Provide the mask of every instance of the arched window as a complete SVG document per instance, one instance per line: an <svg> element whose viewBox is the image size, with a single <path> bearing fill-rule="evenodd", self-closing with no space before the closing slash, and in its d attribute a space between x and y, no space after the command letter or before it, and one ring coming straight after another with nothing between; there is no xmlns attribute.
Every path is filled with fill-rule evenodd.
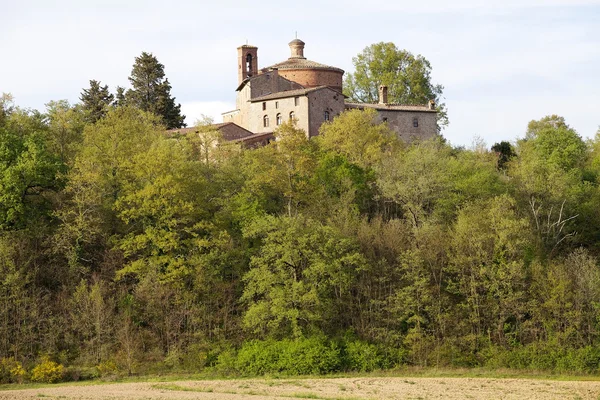
<svg viewBox="0 0 600 400"><path fill-rule="evenodd" d="M269 127L269 120L268 115L264 115L263 120L263 126L265 127Z"/></svg>
<svg viewBox="0 0 600 400"><path fill-rule="evenodd" d="M251 76L252 74L252 56L251 54L247 54L246 61L246 66L247 76Z"/></svg>
<svg viewBox="0 0 600 400"><path fill-rule="evenodd" d="M295 113L293 111L289 113L289 118L290 122L294 122L295 117Z"/></svg>
<svg viewBox="0 0 600 400"><path fill-rule="evenodd" d="M276 116L276 123L277 125L281 125L282 121L282 118L280 113L279 112Z"/></svg>
<svg viewBox="0 0 600 400"><path fill-rule="evenodd" d="M329 121L330 119L330 115L328 111L325 111L324 114L324 119L325 121Z"/></svg>

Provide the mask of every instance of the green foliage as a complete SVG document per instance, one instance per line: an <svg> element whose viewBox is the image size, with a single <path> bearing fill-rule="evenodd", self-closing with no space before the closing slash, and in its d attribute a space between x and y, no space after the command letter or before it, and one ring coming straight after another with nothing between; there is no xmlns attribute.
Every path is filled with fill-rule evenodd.
<svg viewBox="0 0 600 400"><path fill-rule="evenodd" d="M390 103L427 105L430 100L434 100L438 106L439 124L444 127L448 122L444 104L440 102L444 86L432 84L431 75L432 66L422 55L413 55L410 51L398 49L394 43L378 42L367 47L352 60L356 72L346 74L344 82L344 92L352 101L372 103L378 101L378 89L380 85L388 86L388 98Z"/></svg>
<svg viewBox="0 0 600 400"><path fill-rule="evenodd" d="M381 369L384 365L384 359L379 349L376 345L358 341L347 342L345 346L345 355L347 368L352 371L365 372L369 372L377 369Z"/></svg>
<svg viewBox="0 0 600 400"><path fill-rule="evenodd" d="M260 238L263 242L260 252L252 258L250 271L243 277L246 284L244 292L241 298L248 306L244 319L245 326L253 332L266 336L284 337L291 335L298 337L331 327L343 317L343 298L348 295L354 274L363 267L365 261L352 240L344 237L334 229L322 225L314 221L301 218L266 218L247 228L245 236Z"/></svg>
<svg viewBox="0 0 600 400"><path fill-rule="evenodd" d="M600 336L600 213L598 139L584 143L561 117L551 116L530 123L525 139L516 142L514 154L505 142L490 151L480 142L470 149L453 147L440 139L402 144L369 112L351 111L323 126L321 137L311 139L291 123L281 124L275 133L278 140L256 150L227 144L204 122L195 136L166 132L160 117L126 104L122 90L118 103L92 124L81 107L64 101L50 102L45 114L16 107L8 95L0 103L0 336L1 377L5 382L24 379L22 365L33 365L41 354L56 354L55 363L44 357L33 372L36 381L155 371L197 371L209 369L228 374L307 374L384 369L406 364L418 366L486 366L597 373Z"/></svg>
<svg viewBox="0 0 600 400"><path fill-rule="evenodd" d="M0 127L0 229L7 230L20 229L47 213L49 205L49 195L54 191L60 189L62 184L58 174L64 169L59 160L49 151L47 142L43 134L27 126L23 126L19 129L9 125L8 129ZM11 117L11 122L16 122ZM21 118L30 118L25 116Z"/></svg>
<svg viewBox="0 0 600 400"><path fill-rule="evenodd" d="M327 151L343 155L351 162L363 168L372 168L380 163L386 151L391 147L398 144L391 130L384 124L376 122L377 112L371 108L364 110L352 110L346 111L336 118L322 125L318 139L322 147Z"/></svg>
<svg viewBox="0 0 600 400"><path fill-rule="evenodd" d="M106 115L115 98L108 90L108 85L101 86L99 81L93 80L89 80L90 85L89 89L83 89L80 98L82 103L82 107L86 115L85 119L89 123L95 123Z"/></svg>
<svg viewBox="0 0 600 400"><path fill-rule="evenodd" d="M11 383L22 383L26 375L26 371L18 361L13 358L2 358L0 361L0 383L4 384Z"/></svg>
<svg viewBox="0 0 600 400"><path fill-rule="evenodd" d="M36 366L32 369L30 377L31 381L35 382L50 383L55 383L59 382L64 379L65 370L64 366L53 361L47 356L44 356Z"/></svg>
<svg viewBox="0 0 600 400"><path fill-rule="evenodd" d="M597 374L600 370L600 348L591 346L587 346L577 349L559 346L553 343L541 342L508 350L504 349L496 349L490 353L486 362L487 366L495 368L511 368L513 369L545 371L557 373Z"/></svg>
<svg viewBox="0 0 600 400"><path fill-rule="evenodd" d="M279 341L271 340L246 342L238 352L236 364L237 370L244 375L263 375L267 373L281 373L292 375L324 374L340 370L340 351L335 344L320 336L291 340L287 339Z"/></svg>
<svg viewBox="0 0 600 400"><path fill-rule="evenodd" d="M175 103L175 98L170 95L171 86L169 82L165 77L164 69L164 65L158 62L157 58L150 53L143 52L140 56L135 58L135 62L129 80L133 88L128 90L125 95L125 102L141 109L159 116L168 129L185 127L185 116L181 114L181 105Z"/></svg>

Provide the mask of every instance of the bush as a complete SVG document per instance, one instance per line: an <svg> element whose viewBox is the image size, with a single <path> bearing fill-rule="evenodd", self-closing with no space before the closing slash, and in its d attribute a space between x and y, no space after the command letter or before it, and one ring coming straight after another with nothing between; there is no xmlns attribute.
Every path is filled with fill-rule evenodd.
<svg viewBox="0 0 600 400"><path fill-rule="evenodd" d="M597 373L600 369L600 348L589 346L577 349L571 349L563 347L553 343L538 342L521 347L517 347L510 350L496 348L489 352L488 359L485 366L496 368L529 369L553 372L566 373Z"/></svg>
<svg viewBox="0 0 600 400"><path fill-rule="evenodd" d="M240 373L250 375L262 375L266 373L282 373L292 375L317 374L324 374L341 370L341 357L339 347L324 337L318 336L314 337L279 341L271 340L246 342L239 351L235 362L236 368ZM224 362L231 362L227 358L219 359L219 366Z"/></svg>
<svg viewBox="0 0 600 400"><path fill-rule="evenodd" d="M31 381L36 382L50 383L54 383L58 382L62 380L64 376L64 366L55 362L50 360L48 356L44 356L39 364L34 367L31 373Z"/></svg>
<svg viewBox="0 0 600 400"><path fill-rule="evenodd" d="M284 340L281 344L281 352L278 362L278 367L279 371L292 375L325 374L340 370L341 363L340 350L336 344L329 342L325 337L313 337L309 338L292 340Z"/></svg>
<svg viewBox="0 0 600 400"><path fill-rule="evenodd" d="M369 372L383 367L384 358L376 345L356 340L351 342L346 343L345 352L346 365L349 370L361 372Z"/></svg>
<svg viewBox="0 0 600 400"><path fill-rule="evenodd" d="M109 360L99 364L95 367L97 374L97 376L102 377L109 377L118 375L119 370L115 362Z"/></svg>
<svg viewBox="0 0 600 400"><path fill-rule="evenodd" d="M254 340L243 344L237 355L236 366L237 370L243 374L256 375L262 375L269 372L277 372L278 368L278 361L281 350L281 342L271 340L261 341Z"/></svg>
<svg viewBox="0 0 600 400"><path fill-rule="evenodd" d="M11 357L12 358L2 358L0 361L0 383L22 383L25 376L26 372L23 368L20 362Z"/></svg>

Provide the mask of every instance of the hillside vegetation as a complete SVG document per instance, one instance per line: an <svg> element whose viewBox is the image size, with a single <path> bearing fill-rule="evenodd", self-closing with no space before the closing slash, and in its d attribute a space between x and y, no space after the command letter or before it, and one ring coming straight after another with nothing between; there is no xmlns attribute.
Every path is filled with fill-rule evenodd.
<svg viewBox="0 0 600 400"><path fill-rule="evenodd" d="M441 139L407 145L396 140L385 125L377 125L371 112L349 111L322 127L320 136L307 141L305 133L286 123L277 128L277 141L253 151L220 141L217 132L202 126L199 134L170 137L157 117L129 106L112 107L93 124L79 105L52 101L45 113L17 108L5 95L0 111L0 381L7 382L28 379L42 382L106 374L212 369L222 373L261 374L265 373L308 374L393 368L402 365L518 368L593 373L600 369L600 185L600 137L587 143L557 115L530 122L524 138L513 144L499 143L491 151L481 144L469 149L450 146Z"/></svg>

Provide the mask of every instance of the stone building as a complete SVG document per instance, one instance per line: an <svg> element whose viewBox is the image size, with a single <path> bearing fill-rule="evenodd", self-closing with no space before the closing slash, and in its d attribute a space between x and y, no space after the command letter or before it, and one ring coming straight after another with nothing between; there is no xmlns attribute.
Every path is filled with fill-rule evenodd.
<svg viewBox="0 0 600 400"><path fill-rule="evenodd" d="M239 127L239 134L230 133L243 142L254 145L266 142L273 137L273 131L283 122L289 120L295 121L296 126L306 131L309 137L317 135L321 125L348 109L359 109L372 108L377 110L380 120L384 122L404 140L426 139L437 135L437 115L433 102L427 105L401 105L387 103L387 87L383 86L379 88L379 102L375 104L346 102L342 92L343 70L332 66L321 64L304 58L305 43L297 38L289 43L291 54L287 60L258 70L258 47L248 45L238 46L238 83L235 110L223 113L223 121L231 132Z"/></svg>

